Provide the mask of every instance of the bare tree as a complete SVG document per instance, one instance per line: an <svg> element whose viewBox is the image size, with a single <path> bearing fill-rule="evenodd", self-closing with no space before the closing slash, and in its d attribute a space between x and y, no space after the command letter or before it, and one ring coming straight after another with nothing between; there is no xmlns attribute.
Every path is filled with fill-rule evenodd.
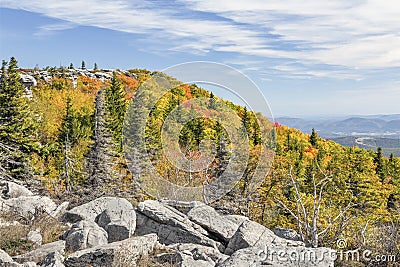
<svg viewBox="0 0 400 267"><path fill-rule="evenodd" d="M315 174L312 175L313 191L313 201L312 208L307 208L305 204L297 182L294 178L293 173L293 168L291 165L289 173L289 176L291 184L294 188L295 192L295 210L288 207L282 200L275 198L281 207L291 214L292 217L296 220L298 231L303 242L313 247L318 247L319 240L320 236L324 235L334 224L339 218L343 217L347 210L357 205L352 202L353 196L344 208L340 210L337 216L328 219L328 225L322 231L318 222L320 217L321 205L325 196L325 189L327 185L333 177L330 175L323 174L324 178L320 181L316 183Z"/></svg>

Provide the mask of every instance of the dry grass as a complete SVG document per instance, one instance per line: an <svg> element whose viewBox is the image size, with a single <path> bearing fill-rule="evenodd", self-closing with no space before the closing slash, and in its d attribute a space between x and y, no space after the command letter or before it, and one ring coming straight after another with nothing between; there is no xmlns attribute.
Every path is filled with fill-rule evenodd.
<svg viewBox="0 0 400 267"><path fill-rule="evenodd" d="M7 222L18 222L21 224L6 226L0 226L0 249L6 251L9 255L13 256L25 253L35 248L33 243L26 240L27 234L32 230L39 230L43 238L42 243L44 244L57 241L61 235L67 228L67 227L52 217L45 213L41 214L31 221L27 221L10 212L11 213L4 213L0 214L0 220Z"/></svg>

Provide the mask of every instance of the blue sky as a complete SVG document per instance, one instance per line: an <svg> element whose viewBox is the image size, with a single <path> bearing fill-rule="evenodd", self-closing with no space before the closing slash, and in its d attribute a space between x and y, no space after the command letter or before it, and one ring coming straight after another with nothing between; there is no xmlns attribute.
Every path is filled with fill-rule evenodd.
<svg viewBox="0 0 400 267"><path fill-rule="evenodd" d="M303 116L400 113L400 2L393 0L358 0L352 1L336 0L324 1L238 0L234 1L218 0L135 1L75 0L53 1L37 0L0 0L0 59L7 59L13 55L19 60L20 66L32 68L37 64L41 67L73 64L78 67L83 59L89 68L95 62L102 68L146 68L152 70L161 70L173 65L189 61L214 61L234 67L248 75L260 88L267 99L275 116Z"/></svg>

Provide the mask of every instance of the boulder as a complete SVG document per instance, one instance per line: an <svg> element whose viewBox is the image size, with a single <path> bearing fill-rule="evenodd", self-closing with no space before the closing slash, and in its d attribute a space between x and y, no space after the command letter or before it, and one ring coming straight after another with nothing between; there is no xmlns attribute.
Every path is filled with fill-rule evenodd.
<svg viewBox="0 0 400 267"><path fill-rule="evenodd" d="M290 240L297 241L301 241L301 237L300 236L295 230L291 229L279 228L275 228L273 231L275 235L280 236L278 237L284 238Z"/></svg>
<svg viewBox="0 0 400 267"><path fill-rule="evenodd" d="M184 262L188 260L188 255L192 256L192 259L196 261L201 260L210 263L216 264L222 262L230 257L223 254L218 250L214 248L208 246L204 246L196 244L184 243L179 244L173 244L166 247L166 248L177 252L169 254L176 254L175 258L180 259ZM196 266L198 265L193 265Z"/></svg>
<svg viewBox="0 0 400 267"><path fill-rule="evenodd" d="M105 229L108 235L108 241L109 243L123 240L128 238L132 236L135 230L136 226L136 213L133 208L129 210L115 210L107 209L102 212L96 219L97 224L104 229Z"/></svg>
<svg viewBox="0 0 400 267"><path fill-rule="evenodd" d="M284 267L290 267L294 266L303 267L333 267L336 258L335 251L327 248L317 248L295 247L285 247L270 245L271 246L259 247L250 247L238 250L222 263L217 266L222 267L261 267L265 266Z"/></svg>
<svg viewBox="0 0 400 267"><path fill-rule="evenodd" d="M4 251L0 249L0 266L2 266L2 264L9 263L9 262L13 262L13 260L11 256L10 256Z"/></svg>
<svg viewBox="0 0 400 267"><path fill-rule="evenodd" d="M85 220L94 222L99 215L105 210L109 210L111 211L118 212L126 210L132 210L133 208L132 204L127 200L122 198L112 197L102 197L96 199L92 201L76 207L64 213L61 218L62 222L75 223L79 221Z"/></svg>
<svg viewBox="0 0 400 267"><path fill-rule="evenodd" d="M255 222L251 221L244 221L230 240L225 251L225 254L230 255L234 252L240 249L249 247L269 245L272 244L284 246L290 246L294 247L299 246L304 246L304 243L299 241L295 241L284 239L275 235L271 230Z"/></svg>
<svg viewBox="0 0 400 267"><path fill-rule="evenodd" d="M64 262L67 267L74 267L89 266L98 267L121 266L134 266L140 256L146 255L153 251L154 248L157 244L157 235L153 234L143 236L133 237L125 240L78 251L68 256Z"/></svg>
<svg viewBox="0 0 400 267"><path fill-rule="evenodd" d="M64 257L57 251L56 251L47 255L39 264L40 267L65 267L64 263Z"/></svg>
<svg viewBox="0 0 400 267"><path fill-rule="evenodd" d="M42 245L42 239L43 241L42 235L41 235L39 230L37 228L36 230L32 230L28 232L26 239L27 240L31 242L36 245Z"/></svg>
<svg viewBox="0 0 400 267"><path fill-rule="evenodd" d="M190 220L200 225L208 231L215 235L219 239L223 242L228 242L231 237L235 234L241 223L235 223L234 220L229 219L225 216L221 215L211 207L204 204L193 208L187 214Z"/></svg>
<svg viewBox="0 0 400 267"><path fill-rule="evenodd" d="M66 251L74 252L80 250L93 247L100 245L107 244L108 237L106 231L94 222L84 220L77 223L73 224L71 229L67 230L63 235L63 239L65 240L65 247Z"/></svg>
<svg viewBox="0 0 400 267"><path fill-rule="evenodd" d="M156 255L156 260L161 263L166 264L173 264L173 266L180 267L190 267L194 266L199 267L214 267L215 265L214 261L209 260L205 260L200 258L196 258L193 254L190 253L190 251L182 251L184 252L168 253L164 253Z"/></svg>
<svg viewBox="0 0 400 267"><path fill-rule="evenodd" d="M21 265L18 266L22 267L37 267L37 264L34 262L25 262Z"/></svg>
<svg viewBox="0 0 400 267"><path fill-rule="evenodd" d="M190 221L186 215L173 208L159 202L157 201L147 200L138 204L136 234L141 235L152 233L156 233L158 235L160 243L168 245L175 243L191 243L214 247L221 251L224 251L224 247L221 243L211 239L207 231L200 226Z"/></svg>
<svg viewBox="0 0 400 267"><path fill-rule="evenodd" d="M4 199L17 198L21 196L32 196L33 194L30 190L23 186L13 182L7 181L3 181L1 182L0 183L1 194L0 196Z"/></svg>
<svg viewBox="0 0 400 267"><path fill-rule="evenodd" d="M192 209L196 207L205 205L204 203L197 201L186 202L182 201L165 199L161 199L160 202L166 205L170 206L183 213L186 214Z"/></svg>
<svg viewBox="0 0 400 267"><path fill-rule="evenodd" d="M56 219L60 219L61 216L66 212L69 205L69 202L64 202L60 204L55 210L50 213L50 217L51 216Z"/></svg>
<svg viewBox="0 0 400 267"><path fill-rule="evenodd" d="M249 218L245 217L246 216L236 215L225 215L225 218L231 221L239 226L245 221L249 221Z"/></svg>
<svg viewBox="0 0 400 267"><path fill-rule="evenodd" d="M46 213L51 214L58 206L49 198L45 196L20 196L20 197L8 199L4 201L3 206L3 211L14 212L26 218L32 219L35 216L39 214Z"/></svg>
<svg viewBox="0 0 400 267"><path fill-rule="evenodd" d="M65 245L65 241L62 240L54 242L45 244L32 251L28 252L24 254L13 257L14 261L18 262L19 263L30 262L28 261L37 263L42 261L49 253L57 251L62 254L64 253Z"/></svg>

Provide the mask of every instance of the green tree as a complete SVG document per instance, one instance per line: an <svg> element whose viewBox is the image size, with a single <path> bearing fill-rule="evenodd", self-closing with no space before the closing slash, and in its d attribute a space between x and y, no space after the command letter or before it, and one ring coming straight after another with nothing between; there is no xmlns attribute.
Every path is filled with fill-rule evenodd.
<svg viewBox="0 0 400 267"><path fill-rule="evenodd" d="M316 146L317 146L318 135L314 128L312 128L312 132L310 136L309 143L310 141L311 145L315 147Z"/></svg>
<svg viewBox="0 0 400 267"><path fill-rule="evenodd" d="M12 175L14 174L19 178L29 173L29 159L31 151L37 151L38 147L37 136L37 119L30 107L30 99L26 97L24 85L20 82L20 78L16 59L12 57L9 63L3 61L2 66L2 74L0 84L0 155L4 155L5 160L0 159L0 169Z"/></svg>
<svg viewBox="0 0 400 267"><path fill-rule="evenodd" d="M374 162L376 165L376 173L381 180L383 183L383 181L385 177L385 169L382 152L382 148L380 147L378 147L375 155Z"/></svg>
<svg viewBox="0 0 400 267"><path fill-rule="evenodd" d="M73 63L70 63L69 68L70 69L74 69Z"/></svg>
<svg viewBox="0 0 400 267"><path fill-rule="evenodd" d="M126 94L123 86L121 82L118 78L116 73L114 73L111 81L111 85L105 90L106 96L107 117L106 122L107 127L110 131L117 146L116 148L117 152L122 152L122 129L127 106Z"/></svg>
<svg viewBox="0 0 400 267"><path fill-rule="evenodd" d="M94 64L94 70L98 70L98 66L96 62Z"/></svg>
<svg viewBox="0 0 400 267"><path fill-rule="evenodd" d="M81 69L86 69L85 62L86 61L82 60L81 65Z"/></svg>
<svg viewBox="0 0 400 267"><path fill-rule="evenodd" d="M216 108L216 100L214 95L211 91L210 96L210 98L208 108L213 109L215 110Z"/></svg>

